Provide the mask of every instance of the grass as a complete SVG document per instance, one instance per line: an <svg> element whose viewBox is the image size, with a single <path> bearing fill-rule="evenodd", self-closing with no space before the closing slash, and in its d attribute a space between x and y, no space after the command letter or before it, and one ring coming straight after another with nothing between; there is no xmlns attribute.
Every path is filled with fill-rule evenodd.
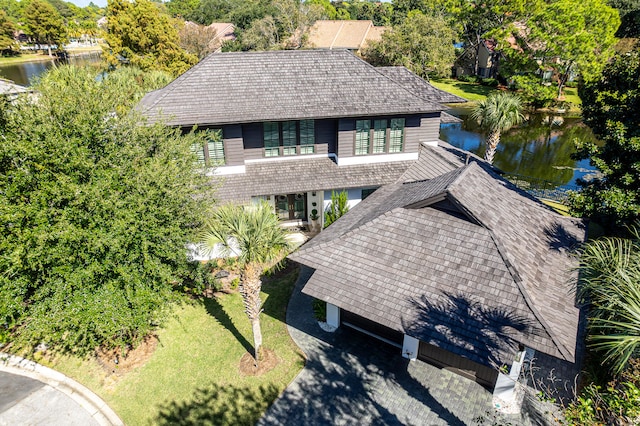
<svg viewBox="0 0 640 426"><path fill-rule="evenodd" d="M277 367L260 377L241 376L238 369L240 359L251 347L252 337L250 324L244 313L241 296L237 293L225 295L217 299L207 299L189 304L177 309L174 316L158 333L159 343L151 358L143 365L117 378L113 375L109 376L94 359L79 359L71 357L60 357L48 365L80 382L101 396L116 412L127 425L200 423L227 424L254 424L270 404L292 380L304 365L303 356L289 336L284 321L286 307L298 273L297 267L263 279L264 312L261 316L264 346L274 350L279 359Z"/></svg>
<svg viewBox="0 0 640 426"><path fill-rule="evenodd" d="M468 101L475 102L485 99L490 93L497 89L488 86L484 86L478 83L463 82L452 79L440 79L438 80L430 80L430 83L435 87L461 97L468 100Z"/></svg>

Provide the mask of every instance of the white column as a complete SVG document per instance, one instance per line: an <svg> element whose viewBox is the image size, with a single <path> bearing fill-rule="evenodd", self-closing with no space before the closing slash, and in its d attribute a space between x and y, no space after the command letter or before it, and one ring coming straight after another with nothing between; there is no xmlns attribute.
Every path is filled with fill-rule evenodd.
<svg viewBox="0 0 640 426"><path fill-rule="evenodd" d="M327 324L333 327L338 328L340 325L340 308L330 303L326 303L326 316Z"/></svg>
<svg viewBox="0 0 640 426"><path fill-rule="evenodd" d="M405 334L403 341L402 356L410 360L415 360L417 357L419 345L419 340L415 338Z"/></svg>
<svg viewBox="0 0 640 426"><path fill-rule="evenodd" d="M525 348L525 350L517 352L513 363L508 374L499 373L495 388L493 394L494 397L496 397L505 402L513 402L515 386L525 360L525 353L527 360L534 356L533 355L535 351L529 348Z"/></svg>

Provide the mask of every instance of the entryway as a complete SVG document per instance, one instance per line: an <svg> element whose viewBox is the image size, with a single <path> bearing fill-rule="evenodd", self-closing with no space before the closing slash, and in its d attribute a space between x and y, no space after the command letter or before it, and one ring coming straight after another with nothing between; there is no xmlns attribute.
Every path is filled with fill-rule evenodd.
<svg viewBox="0 0 640 426"><path fill-rule="evenodd" d="M297 194L275 195L275 206L276 212L280 220L306 220L307 216L306 211L306 193L297 193Z"/></svg>

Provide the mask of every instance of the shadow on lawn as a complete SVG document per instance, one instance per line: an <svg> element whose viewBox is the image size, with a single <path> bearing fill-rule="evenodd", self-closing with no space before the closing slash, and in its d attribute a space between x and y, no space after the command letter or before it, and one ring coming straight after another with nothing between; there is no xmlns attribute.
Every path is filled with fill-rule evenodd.
<svg viewBox="0 0 640 426"><path fill-rule="evenodd" d="M214 425L218 426L231 425L254 425L258 420L266 408L278 395L279 391L276 386L270 384L253 389L228 385L218 388L202 388L197 390L190 400L179 402L174 401L160 407L159 414L154 423L161 425Z"/></svg>
<svg viewBox="0 0 640 426"><path fill-rule="evenodd" d="M243 346L247 352L252 353L253 351L253 346L234 325L233 321L226 312L224 308L215 297L213 298L205 298L202 302L206 309L208 314L215 318L223 327L230 331L233 335Z"/></svg>

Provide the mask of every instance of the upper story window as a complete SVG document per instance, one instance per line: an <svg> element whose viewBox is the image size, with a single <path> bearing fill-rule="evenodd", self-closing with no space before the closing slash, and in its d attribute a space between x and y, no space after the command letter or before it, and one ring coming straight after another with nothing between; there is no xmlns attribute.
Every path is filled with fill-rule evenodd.
<svg viewBox="0 0 640 426"><path fill-rule="evenodd" d="M299 121L273 122L267 122L263 123L264 137L264 153L265 157L298 155L311 154L315 153L315 131L314 120L303 120Z"/></svg>
<svg viewBox="0 0 640 426"><path fill-rule="evenodd" d="M205 130L205 140L203 144L197 143L192 145L191 150L196 154L198 163L204 166L211 166L224 164L225 162L224 143L221 130Z"/></svg>
<svg viewBox="0 0 640 426"><path fill-rule="evenodd" d="M355 145L355 155L362 155L386 153L395 153L403 151L405 118L393 118L395 119L356 120Z"/></svg>

